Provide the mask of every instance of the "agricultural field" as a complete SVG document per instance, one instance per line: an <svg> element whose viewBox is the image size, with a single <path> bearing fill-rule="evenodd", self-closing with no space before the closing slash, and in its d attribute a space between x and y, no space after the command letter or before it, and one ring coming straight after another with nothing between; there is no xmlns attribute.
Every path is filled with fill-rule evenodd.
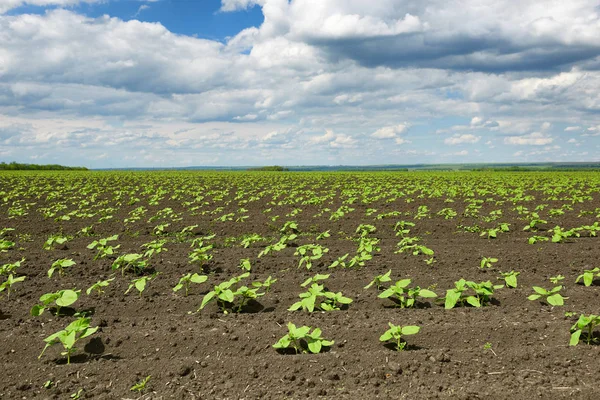
<svg viewBox="0 0 600 400"><path fill-rule="evenodd" d="M600 174L595 172L400 172L339 173L239 172L1 172L0 183L0 360L3 369L0 390L1 399L44 398L304 399L497 398L599 398L596 377L600 374L599 315L600 261Z"/></svg>

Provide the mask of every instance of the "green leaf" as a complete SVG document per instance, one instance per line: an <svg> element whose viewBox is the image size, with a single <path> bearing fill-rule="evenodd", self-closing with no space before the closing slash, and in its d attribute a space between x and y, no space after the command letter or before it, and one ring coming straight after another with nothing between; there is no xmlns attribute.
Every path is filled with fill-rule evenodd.
<svg viewBox="0 0 600 400"><path fill-rule="evenodd" d="M447 292L445 300L445 309L450 309L454 308L459 299L460 299L461 295L460 293L453 289L448 289Z"/></svg>
<svg viewBox="0 0 600 400"><path fill-rule="evenodd" d="M40 315L45 311L45 307L39 305L35 305L31 308L31 310L30 312L32 316L38 316Z"/></svg>
<svg viewBox="0 0 600 400"><path fill-rule="evenodd" d="M480 300L477 297L473 296L468 296L466 299L467 303L475 307L480 308L481 306Z"/></svg>
<svg viewBox="0 0 600 400"><path fill-rule="evenodd" d="M206 294L203 299L201 305L199 309L203 309L208 302L216 295L216 293L215 291L211 291Z"/></svg>
<svg viewBox="0 0 600 400"><path fill-rule="evenodd" d="M309 340L308 344L308 348L310 352L316 354L320 352L322 347L322 344L320 340L313 341Z"/></svg>
<svg viewBox="0 0 600 400"><path fill-rule="evenodd" d="M579 342L582 331L583 330L577 330L571 334L569 345L572 346L576 346Z"/></svg>
<svg viewBox="0 0 600 400"><path fill-rule="evenodd" d="M64 290L61 296L61 297L56 300L56 304L60 307L64 307L68 306L72 304L78 299L79 293L75 291L71 290Z"/></svg>
<svg viewBox="0 0 600 400"><path fill-rule="evenodd" d="M547 302L552 305L555 306L560 306L564 305L564 298L559 294L557 293L553 295L547 297Z"/></svg>
<svg viewBox="0 0 600 400"><path fill-rule="evenodd" d="M411 335L415 334L419 332L421 328L418 326L405 326L403 327L402 328L402 334L405 335Z"/></svg>
<svg viewBox="0 0 600 400"><path fill-rule="evenodd" d="M425 298L433 298L437 297L437 294L434 292L427 289L421 289L419 292L419 296Z"/></svg>
<svg viewBox="0 0 600 400"><path fill-rule="evenodd" d="M542 296L538 294L533 294L529 296L528 295L528 300L532 300L531 301L539 299Z"/></svg>
<svg viewBox="0 0 600 400"><path fill-rule="evenodd" d="M533 290L537 293L541 295L547 295L548 293L549 292L545 289L540 287L534 286L533 285Z"/></svg>
<svg viewBox="0 0 600 400"><path fill-rule="evenodd" d="M385 333L380 336L379 340L383 342L387 341L391 339L392 339L393 335L392 334L392 330L390 329L385 332Z"/></svg>

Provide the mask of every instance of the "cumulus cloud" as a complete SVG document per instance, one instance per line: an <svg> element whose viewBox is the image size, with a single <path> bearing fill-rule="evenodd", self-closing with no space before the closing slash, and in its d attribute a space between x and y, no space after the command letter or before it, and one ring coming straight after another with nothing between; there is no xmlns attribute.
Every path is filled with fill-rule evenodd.
<svg viewBox="0 0 600 400"><path fill-rule="evenodd" d="M408 124L404 123L396 125L383 127L377 130L369 136L378 139L391 139L395 138L405 132L408 128Z"/></svg>
<svg viewBox="0 0 600 400"><path fill-rule="evenodd" d="M2 0L0 3L0 14L5 13L10 10L24 5L43 6L59 6L63 7L68 6L73 6L77 5L81 3L98 3L104 0Z"/></svg>
<svg viewBox="0 0 600 400"><path fill-rule="evenodd" d="M511 136L504 139L504 144L517 145L533 145L538 146L550 144L554 141L554 138L549 135L545 133L539 132L535 132L526 135L518 136Z"/></svg>
<svg viewBox="0 0 600 400"><path fill-rule="evenodd" d="M472 134L463 134L461 135L455 135L451 137L444 140L444 143L448 145L467 144L473 144L478 142L481 138L481 136L476 136Z"/></svg>

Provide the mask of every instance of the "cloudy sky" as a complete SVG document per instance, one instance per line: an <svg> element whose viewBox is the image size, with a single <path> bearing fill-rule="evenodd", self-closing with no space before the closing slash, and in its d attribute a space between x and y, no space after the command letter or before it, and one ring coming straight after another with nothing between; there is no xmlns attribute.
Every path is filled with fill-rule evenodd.
<svg viewBox="0 0 600 400"><path fill-rule="evenodd" d="M94 167L156 167L206 165L292 165L477 162L600 161L600 1L594 0L50 0L0 0L0 160L36 163L56 163Z"/></svg>

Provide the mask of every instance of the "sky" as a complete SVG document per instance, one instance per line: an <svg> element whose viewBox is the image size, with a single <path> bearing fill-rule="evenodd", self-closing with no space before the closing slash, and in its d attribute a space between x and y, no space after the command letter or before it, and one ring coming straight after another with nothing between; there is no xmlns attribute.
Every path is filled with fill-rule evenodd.
<svg viewBox="0 0 600 400"><path fill-rule="evenodd" d="M593 0L167 0L0 0L0 161L87 166L91 168L280 165L342 165L492 162L600 161L600 1Z"/></svg>

